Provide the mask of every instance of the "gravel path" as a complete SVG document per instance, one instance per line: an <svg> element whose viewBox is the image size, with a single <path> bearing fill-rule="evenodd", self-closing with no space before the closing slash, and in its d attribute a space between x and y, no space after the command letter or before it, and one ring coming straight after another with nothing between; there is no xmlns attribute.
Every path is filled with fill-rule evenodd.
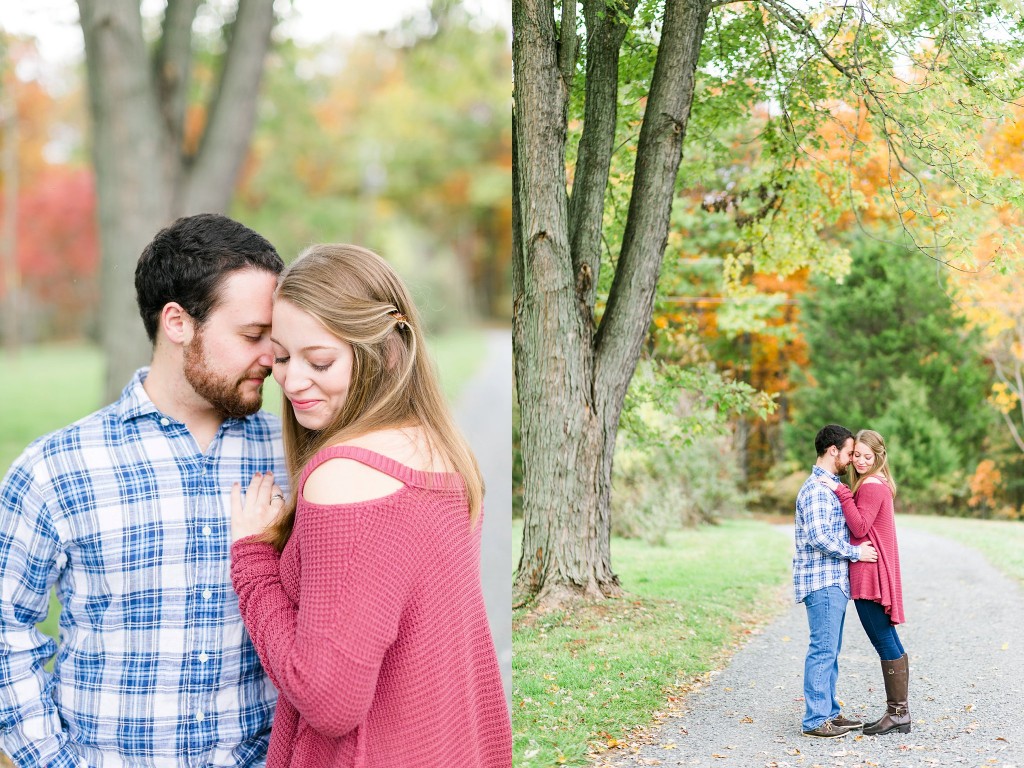
<svg viewBox="0 0 1024 768"><path fill-rule="evenodd" d="M906 527L899 530L907 622L899 631L910 658L910 708L914 726L910 735L862 736L856 731L841 739L812 739L801 735L802 671L808 636L805 608L795 604L736 653L727 668L711 675L707 683L686 698L683 710L670 716L636 755L604 754L601 764L620 766L644 765L761 768L856 766L891 768L950 766L1024 768L1024 595L1019 585L997 572L978 553L953 541ZM866 638L851 601L846 618L838 691L845 712L873 720L884 712L884 695L878 658Z"/></svg>
<svg viewBox="0 0 1024 768"><path fill-rule="evenodd" d="M482 538L481 576L485 601L501 669L507 702L511 705L511 613L512 542L511 538L512 488L512 352L511 331L503 329L494 329L487 332L487 350L477 373L466 386L455 407L457 421L474 451L486 484Z"/></svg>

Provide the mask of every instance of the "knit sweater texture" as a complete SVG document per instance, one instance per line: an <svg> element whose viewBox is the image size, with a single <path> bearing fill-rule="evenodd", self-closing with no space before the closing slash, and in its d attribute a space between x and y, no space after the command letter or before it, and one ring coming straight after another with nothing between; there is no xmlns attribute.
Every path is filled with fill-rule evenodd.
<svg viewBox="0 0 1024 768"><path fill-rule="evenodd" d="M902 587L892 492L887 483L862 483L854 495L847 486L840 484L836 489L851 536L850 543L856 546L870 539L879 556L876 563L856 561L850 563L849 574L852 598L869 600L881 603L894 626L904 622Z"/></svg>
<svg viewBox="0 0 1024 768"><path fill-rule="evenodd" d="M334 445L315 455L300 477L294 530L282 553L250 536L232 546L232 578L244 622L265 668L279 692L266 768L475 768L511 767L511 727L497 660L484 606L480 581L480 523L471 529L464 485L457 475L419 471L367 449ZM307 502L301 495L306 478L318 466L329 459L352 459L388 474L405 485L386 497L363 502L323 505Z"/></svg>

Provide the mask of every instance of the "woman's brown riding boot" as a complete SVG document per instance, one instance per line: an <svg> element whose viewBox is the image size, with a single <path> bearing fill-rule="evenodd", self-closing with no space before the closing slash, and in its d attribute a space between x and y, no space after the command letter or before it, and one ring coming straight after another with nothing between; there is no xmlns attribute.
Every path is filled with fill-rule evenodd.
<svg viewBox="0 0 1024 768"><path fill-rule="evenodd" d="M905 653L898 659L881 661L887 701L887 712L879 719L864 726L863 731L864 735L881 735L896 730L900 733L909 733L911 729L911 720L908 708L908 686L909 680L908 657Z"/></svg>

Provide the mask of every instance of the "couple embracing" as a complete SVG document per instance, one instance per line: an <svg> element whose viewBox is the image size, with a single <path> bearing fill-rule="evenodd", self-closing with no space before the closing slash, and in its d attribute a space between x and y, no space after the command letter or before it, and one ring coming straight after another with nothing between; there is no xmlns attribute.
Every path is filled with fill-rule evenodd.
<svg viewBox="0 0 1024 768"><path fill-rule="evenodd" d="M834 739L862 727L864 735L879 735L895 731L909 733L911 726L908 704L908 659L895 627L904 621L899 558L894 516L895 485L882 436L871 430L862 430L855 436L843 426L831 424L822 428L815 437L817 461L796 500L794 576L795 598L806 607L810 636L804 671L805 715L801 726L805 736ZM868 724L842 716L836 693L838 662L847 605L852 596L861 623L881 662L887 704L884 716ZM839 481L851 463L853 468L850 488Z"/></svg>
<svg viewBox="0 0 1024 768"><path fill-rule="evenodd" d="M257 233L223 216L203 214L180 219L157 234L141 255L135 273L137 301L153 350L150 366L138 370L115 403L35 442L15 461L0 488L0 745L19 766L55 768L393 768L397 766L511 768L510 718L483 603L479 571L483 483L471 450L456 428L426 351L424 328L403 281L381 256L354 245L313 245L287 268L272 245ZM53 587L62 606L59 649L34 626L46 616ZM261 410L263 381L272 374L284 394L281 419Z"/></svg>

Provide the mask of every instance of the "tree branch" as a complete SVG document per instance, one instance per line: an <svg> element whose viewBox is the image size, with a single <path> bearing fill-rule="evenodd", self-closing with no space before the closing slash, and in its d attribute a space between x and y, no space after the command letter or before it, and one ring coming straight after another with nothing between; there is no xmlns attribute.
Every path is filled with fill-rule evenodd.
<svg viewBox="0 0 1024 768"><path fill-rule="evenodd" d="M559 27L558 62L565 89L567 93L571 92L572 82L574 78L579 48L579 38L576 31L577 21L577 0L562 0L562 14Z"/></svg>
<svg viewBox="0 0 1024 768"><path fill-rule="evenodd" d="M584 11L588 35L584 124L579 146L569 209L569 232L579 304L592 323L601 259L601 246L604 206L615 139L618 99L619 52L637 4L637 0L627 0L624 8L619 9L615 3L602 0L586 0Z"/></svg>
<svg viewBox="0 0 1024 768"><path fill-rule="evenodd" d="M658 276L666 246L675 187L695 86L695 73L710 7L700 0L667 0L656 62L637 149L637 157L629 209L621 251L607 306L597 336L595 386L603 389L609 403L621 403L636 365L651 317Z"/></svg>
<svg viewBox="0 0 1024 768"><path fill-rule="evenodd" d="M191 31L194 18L201 0L168 0L162 25L162 34L153 61L153 69L160 109L166 126L169 159L176 165L181 161L184 119L191 68Z"/></svg>
<svg viewBox="0 0 1024 768"><path fill-rule="evenodd" d="M273 0L247 0L240 2L217 90L209 106L207 125L197 155L187 173L182 196L176 203L177 213L223 212L229 203L246 153L255 119L259 87L274 21Z"/></svg>

